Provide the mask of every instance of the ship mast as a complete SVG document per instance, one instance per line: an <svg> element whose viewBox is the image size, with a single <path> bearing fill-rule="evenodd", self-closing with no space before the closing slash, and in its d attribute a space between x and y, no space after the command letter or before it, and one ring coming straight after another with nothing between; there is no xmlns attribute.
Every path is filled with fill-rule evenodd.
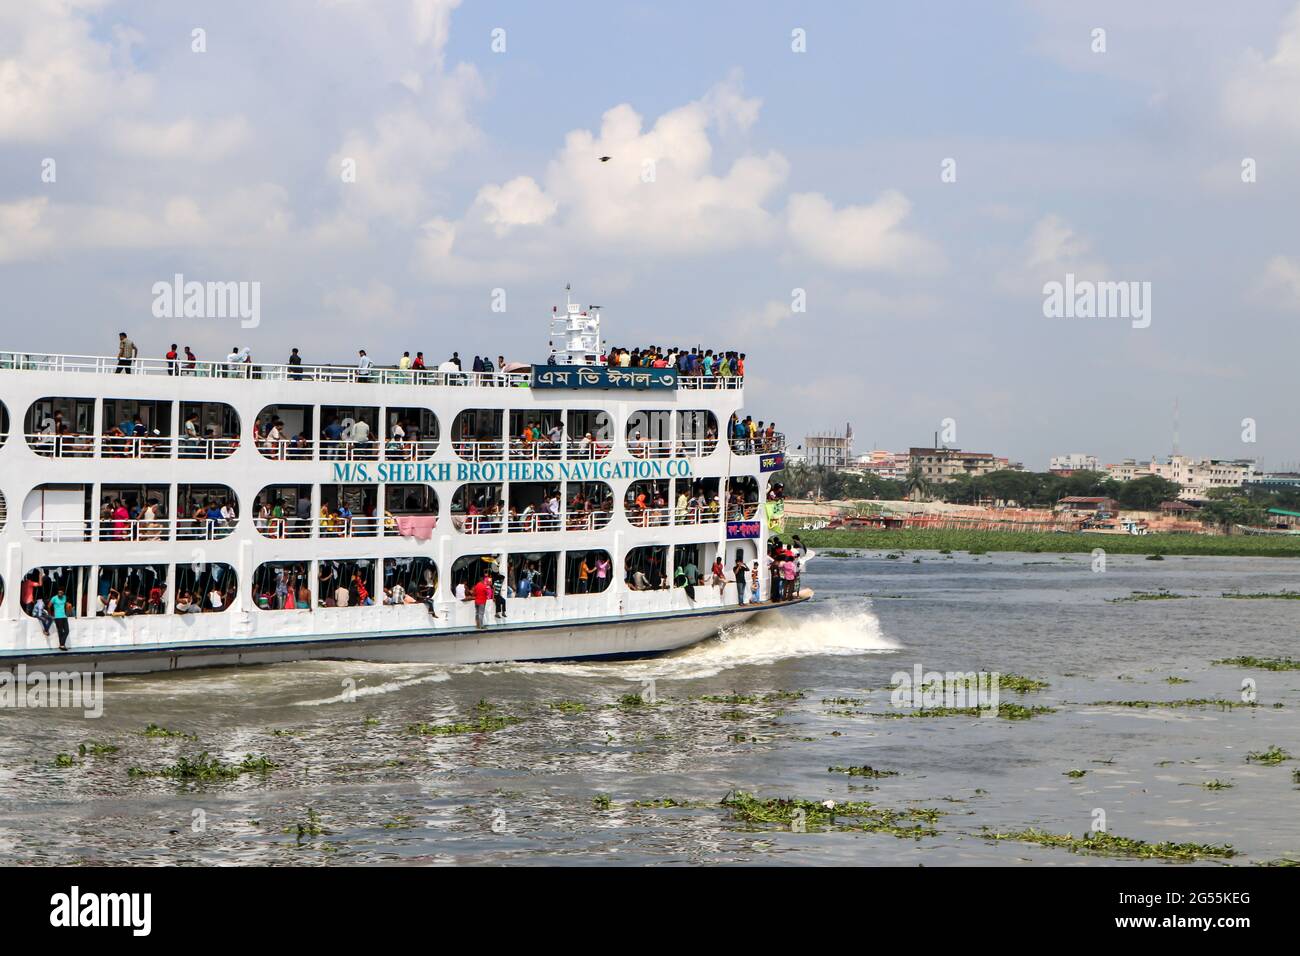
<svg viewBox="0 0 1300 956"><path fill-rule="evenodd" d="M600 306L592 305L585 310L571 299L571 285L566 283L566 307L564 313L559 313L558 308L553 307L550 334L550 353L556 365L598 365L602 347L600 328Z"/></svg>

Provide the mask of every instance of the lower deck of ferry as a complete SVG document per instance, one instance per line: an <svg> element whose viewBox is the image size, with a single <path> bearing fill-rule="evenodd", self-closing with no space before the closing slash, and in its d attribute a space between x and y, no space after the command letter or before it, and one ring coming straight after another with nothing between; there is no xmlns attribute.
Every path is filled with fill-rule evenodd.
<svg viewBox="0 0 1300 956"><path fill-rule="evenodd" d="M398 631L365 631L244 639L234 637L192 642L72 647L60 652L52 636L50 649L0 650L0 672L30 671L123 674L315 660L351 660L387 663L467 664L515 661L552 661L654 657L706 640L753 617L809 601L813 592L805 588L787 600L684 608L676 610L618 614L583 619L510 621L487 611L488 626L449 626Z"/></svg>

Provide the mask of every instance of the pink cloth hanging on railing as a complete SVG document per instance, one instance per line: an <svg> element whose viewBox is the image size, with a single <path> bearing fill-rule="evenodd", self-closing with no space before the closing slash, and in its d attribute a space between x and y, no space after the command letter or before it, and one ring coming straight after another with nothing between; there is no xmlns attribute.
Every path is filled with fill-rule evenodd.
<svg viewBox="0 0 1300 956"><path fill-rule="evenodd" d="M411 537L421 541L430 539L436 526L436 515L400 515L395 517L399 535L406 537Z"/></svg>

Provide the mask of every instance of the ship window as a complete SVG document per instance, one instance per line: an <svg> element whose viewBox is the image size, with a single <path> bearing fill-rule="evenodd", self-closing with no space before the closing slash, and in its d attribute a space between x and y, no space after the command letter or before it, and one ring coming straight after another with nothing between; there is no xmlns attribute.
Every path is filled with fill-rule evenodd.
<svg viewBox="0 0 1300 956"><path fill-rule="evenodd" d="M311 536L312 522L311 486L302 484L279 484L264 487L254 499L252 506L252 517L255 528L264 536L277 539L290 538L306 538Z"/></svg>
<svg viewBox="0 0 1300 956"><path fill-rule="evenodd" d="M504 490L502 484L466 484L459 487L453 496L451 507L453 526L466 534L491 533L504 531L503 522Z"/></svg>
<svg viewBox="0 0 1300 956"><path fill-rule="evenodd" d="M453 449L460 458L470 461L499 460L503 458L503 412L498 409L468 409L460 411L454 420L452 428Z"/></svg>
<svg viewBox="0 0 1300 956"><path fill-rule="evenodd" d="M24 501L22 511L24 528L34 540L45 542L91 541L94 524L92 517L92 485L42 484L31 490Z"/></svg>
<svg viewBox="0 0 1300 956"><path fill-rule="evenodd" d="M321 561L317 584L319 601L323 607L345 607L368 606L375 603L375 561L371 559L345 559Z"/></svg>
<svg viewBox="0 0 1300 956"><path fill-rule="evenodd" d="M310 586L310 566L308 562L269 562L261 565L254 571L251 594L254 605L261 610L310 610L312 605ZM204 610L211 610L211 601L205 597Z"/></svg>
<svg viewBox="0 0 1300 956"><path fill-rule="evenodd" d="M313 456L313 445L315 433L313 405L268 405L259 413L254 426L254 442L262 456L275 460L311 460Z"/></svg>
<svg viewBox="0 0 1300 956"><path fill-rule="evenodd" d="M378 536L383 517L377 514L378 485L342 484L321 485L320 533L321 537L345 537Z"/></svg>
<svg viewBox="0 0 1300 956"><path fill-rule="evenodd" d="M66 599L70 615L85 617L87 613L86 596L90 590L89 583L91 568L87 566L44 566L32 570L28 575L33 584L31 603L24 604L22 609L30 616L35 616L36 601L40 600L45 613L52 616L51 599L62 590Z"/></svg>
<svg viewBox="0 0 1300 956"><path fill-rule="evenodd" d="M642 480L631 483L625 493L624 510L629 522L635 527L661 527L671 524L671 482L665 478L661 480Z"/></svg>
<svg viewBox="0 0 1300 956"><path fill-rule="evenodd" d="M718 496L720 482L720 478L680 479L675 479L674 521L678 524L697 524L719 520L722 506Z"/></svg>
<svg viewBox="0 0 1300 956"><path fill-rule="evenodd" d="M32 450L45 457L94 457L94 399L50 397L41 399L33 403L28 410L25 431Z"/></svg>
<svg viewBox="0 0 1300 956"><path fill-rule="evenodd" d="M415 407L388 407L386 411L387 426L384 456L386 460L426 460L436 452L440 435L439 421L434 413L428 409Z"/></svg>
<svg viewBox="0 0 1300 956"><path fill-rule="evenodd" d="M560 484L556 482L513 482L507 486L509 505L507 519L507 531L514 532L558 531L561 527L561 513L563 509Z"/></svg>
<svg viewBox="0 0 1300 956"><path fill-rule="evenodd" d="M613 416L602 410L581 410L569 409L567 413L567 428L565 434L568 444L566 451L567 457L574 459L604 458L610 453L615 437L615 424Z"/></svg>
<svg viewBox="0 0 1300 956"><path fill-rule="evenodd" d="M386 558L383 563L383 582L384 604L426 603L437 599L438 569L433 559L421 556Z"/></svg>
<svg viewBox="0 0 1300 956"><path fill-rule="evenodd" d="M167 606L167 566L163 564L148 565L129 565L99 566L95 616L133 616L143 614L164 614Z"/></svg>
<svg viewBox="0 0 1300 956"><path fill-rule="evenodd" d="M511 460L555 460L561 457L563 449L562 411L558 409L536 409L532 410L514 410L510 411L509 444Z"/></svg>
<svg viewBox="0 0 1300 956"><path fill-rule="evenodd" d="M0 401L0 447L2 447L7 440L10 426L9 419L9 413L6 404Z"/></svg>
<svg viewBox="0 0 1300 956"><path fill-rule="evenodd" d="M532 553L512 554L508 556L508 583L516 598L543 597L555 597L559 557L559 552Z"/></svg>
<svg viewBox="0 0 1300 956"><path fill-rule="evenodd" d="M625 556L625 582L630 590L654 590L667 587L667 546L644 546L631 549Z"/></svg>
<svg viewBox="0 0 1300 956"><path fill-rule="evenodd" d="M322 431L321 436L321 460L348 461L378 461L380 448L379 421L379 408L373 407L322 405L321 410Z"/></svg>
<svg viewBox="0 0 1300 956"><path fill-rule="evenodd" d="M711 454L717 446L718 430L718 420L713 412L706 410L683 410L678 413L675 455L685 457L701 457Z"/></svg>
<svg viewBox="0 0 1300 956"><path fill-rule="evenodd" d="M598 593L607 589L612 579L613 572L611 559L607 551L600 550L589 551L569 551L565 553L566 594L581 594Z"/></svg>
<svg viewBox="0 0 1300 956"><path fill-rule="evenodd" d="M169 539L169 524L167 511L169 487L165 485L102 485L100 490L98 539L102 541L156 541Z"/></svg>
<svg viewBox="0 0 1300 956"><path fill-rule="evenodd" d="M609 524L614 507L614 496L611 488L606 482L566 482L564 492L565 512L565 529L570 530L599 530Z"/></svg>
<svg viewBox="0 0 1300 956"><path fill-rule="evenodd" d="M233 490L225 485L182 484L178 486L176 525L176 540L216 540L227 537L238 522L238 500Z"/></svg>
<svg viewBox="0 0 1300 956"><path fill-rule="evenodd" d="M175 566L175 593L172 603L174 613L181 614L222 611L228 609L235 601L237 594L237 577L231 565L219 563L190 564L179 564Z"/></svg>
<svg viewBox="0 0 1300 956"><path fill-rule="evenodd" d="M237 412L229 404L213 402L182 402L180 408L180 419L178 431L178 457L192 459L218 459L228 457L238 448L241 424Z"/></svg>
<svg viewBox="0 0 1300 956"><path fill-rule="evenodd" d="M485 573L490 573L498 563L498 556L485 554L478 555L465 555L456 559L452 566L451 575L451 586L454 593L458 586L464 585L465 598L472 598L472 591L475 584L482 578Z"/></svg>
<svg viewBox="0 0 1300 956"><path fill-rule="evenodd" d="M660 458L669 457L672 451L672 412L665 410L638 410L628 417L625 435L630 455L639 458Z"/></svg>
<svg viewBox="0 0 1300 956"><path fill-rule="evenodd" d="M700 584L703 576L708 569L703 563L707 556L706 551L709 545L701 544L676 545L673 556L673 564L674 588L686 585L693 586Z"/></svg>
<svg viewBox="0 0 1300 956"><path fill-rule="evenodd" d="M759 496L758 480L752 476L729 477L727 484L727 521L753 520L757 515Z"/></svg>
<svg viewBox="0 0 1300 956"><path fill-rule="evenodd" d="M171 458L170 437L172 433L172 401L162 401L106 398L102 402L101 437L101 453L103 457L154 458Z"/></svg>

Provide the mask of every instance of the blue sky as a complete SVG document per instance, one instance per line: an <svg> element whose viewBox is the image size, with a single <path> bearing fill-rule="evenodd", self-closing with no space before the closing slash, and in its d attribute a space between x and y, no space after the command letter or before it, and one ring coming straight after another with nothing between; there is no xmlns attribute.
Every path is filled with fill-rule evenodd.
<svg viewBox="0 0 1300 956"><path fill-rule="evenodd" d="M860 451L925 443L946 417L956 419L957 444L1045 467L1050 454L1084 450L1108 460L1170 452L1174 398L1181 404L1181 448L1186 454L1259 457L1274 468L1300 460L1293 385L1300 346L1300 239L1294 231L1300 123L1300 20L1296 3L1263 0L1235 10L1198 2L1060 4L504 3L440 0L186 3L37 0L0 9L0 273L4 348L105 354L122 327L151 355L177 340L210 358L247 344L255 358L279 362L295 344L309 360L347 360L362 346L383 363L407 348L532 360L545 353L547 313L571 281L583 301L603 303L614 342L701 342L750 354L749 409L795 436L852 422ZM189 279L262 283L262 324L247 331L230 319L154 319L150 286L179 272ZM1152 324L1135 329L1126 318L1046 319L1041 287L1065 276L1152 283ZM1258 442L1242 442L1242 419L1256 420ZM1255 160L1258 181L1242 183L1242 159ZM491 312L493 289L506 290L507 312ZM956 159L957 181L940 181L944 159ZM41 181L43 159L57 161L56 181ZM790 49L794 29L806 31L806 53ZM794 289L806 294L807 312L790 310ZM343 161L356 162L356 182L341 181ZM192 50L193 29L205 30L206 51ZM1106 51L1094 52L1093 29L1105 29ZM505 31L505 52L490 48L496 28Z"/></svg>

